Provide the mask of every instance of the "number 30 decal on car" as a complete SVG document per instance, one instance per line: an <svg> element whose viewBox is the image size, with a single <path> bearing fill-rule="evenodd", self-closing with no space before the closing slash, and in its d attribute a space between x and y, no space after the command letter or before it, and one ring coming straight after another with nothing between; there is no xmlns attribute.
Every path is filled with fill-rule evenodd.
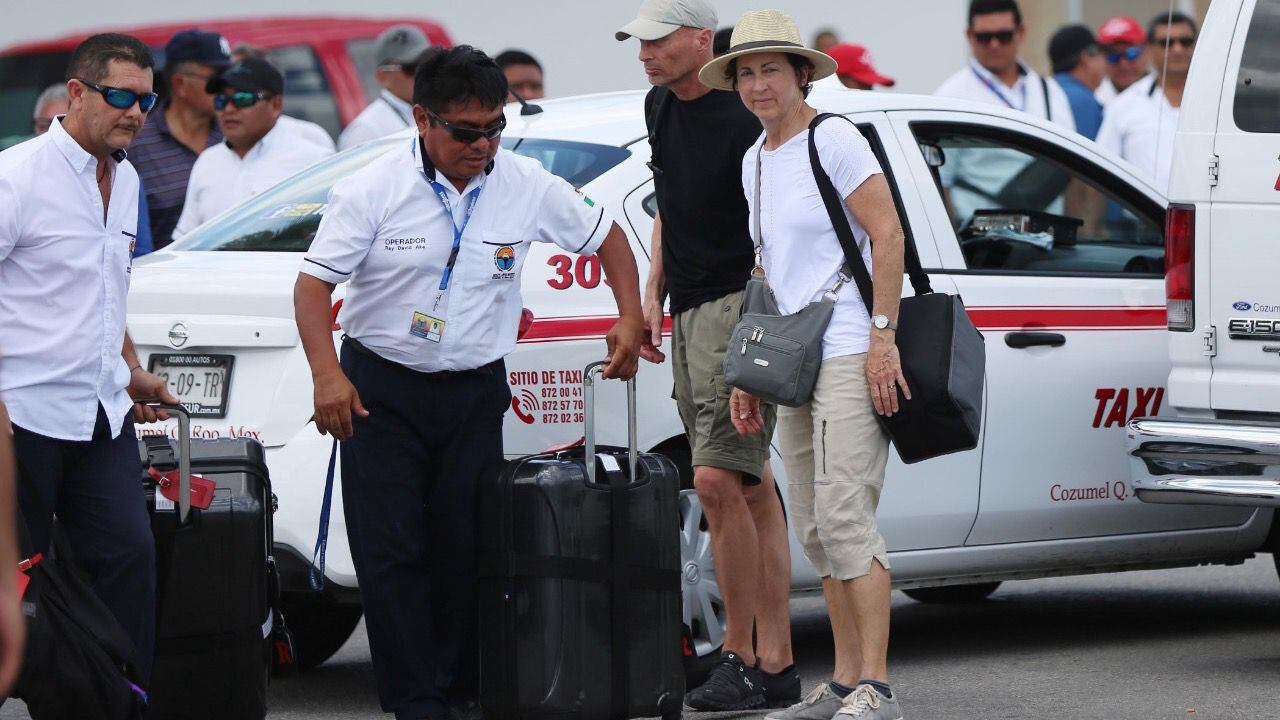
<svg viewBox="0 0 1280 720"><path fill-rule="evenodd" d="M578 256L575 260L568 255L558 254L548 258L547 264L554 269L555 276L547 280L548 285L555 290L565 290L576 284L586 289L593 289L600 285L602 280L607 287L609 282L603 277L603 271L598 255Z"/></svg>

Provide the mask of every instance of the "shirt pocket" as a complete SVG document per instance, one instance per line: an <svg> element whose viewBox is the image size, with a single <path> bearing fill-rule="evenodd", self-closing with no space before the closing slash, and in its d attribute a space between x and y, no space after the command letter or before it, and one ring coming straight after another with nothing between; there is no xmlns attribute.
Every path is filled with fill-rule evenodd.
<svg viewBox="0 0 1280 720"><path fill-rule="evenodd" d="M468 253L468 257L475 257L476 268L474 277L481 282L490 282L513 283L517 282L530 250L530 243L521 231L514 229L490 228L475 232L474 240L470 237L464 239L464 243L471 239L476 250L474 253Z"/></svg>

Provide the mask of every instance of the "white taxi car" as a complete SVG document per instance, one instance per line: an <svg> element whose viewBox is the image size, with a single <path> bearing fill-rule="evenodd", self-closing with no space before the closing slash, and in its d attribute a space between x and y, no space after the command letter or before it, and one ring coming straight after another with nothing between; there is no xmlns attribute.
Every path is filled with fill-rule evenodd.
<svg viewBox="0 0 1280 720"><path fill-rule="evenodd" d="M1128 419L1166 413L1163 384L1168 375L1163 276L1164 197L1089 141L1039 120L993 107L928 97L818 89L810 100L816 107L847 114L868 138L890 179L903 224L937 290L961 294L988 347L984 433L979 449L910 466L892 461L878 516L894 566L893 583L920 600L981 599L1007 579L1241 561L1263 547L1272 525L1271 509L1152 506L1133 499L1123 444ZM358 595L340 507L334 510L324 596L308 594L306 585L330 443L313 428L310 376L294 325L291 292L302 254L316 230L331 184L402 142L395 138L363 145L322 162L207 224L172 246L141 260L134 272L128 325L144 362L164 373L192 412L197 437L252 436L265 444L279 507L275 527L288 613L304 662L319 663L340 646L359 619ZM506 361L514 400L505 425L505 452L518 457L582 436L581 369L601 356L615 307L598 262L536 243L524 265L525 318L517 350ZM642 107L643 92L623 92L544 102L542 113L523 117L513 105L503 142L615 208L644 274L655 205ZM696 495L682 496L685 618L696 660L712 656L721 643L723 610ZM687 469L689 455L675 407L669 366L642 364L639 381L641 450L667 453ZM601 441L619 444L625 437L620 385L601 389ZM817 589L818 581L793 539L793 587Z"/></svg>

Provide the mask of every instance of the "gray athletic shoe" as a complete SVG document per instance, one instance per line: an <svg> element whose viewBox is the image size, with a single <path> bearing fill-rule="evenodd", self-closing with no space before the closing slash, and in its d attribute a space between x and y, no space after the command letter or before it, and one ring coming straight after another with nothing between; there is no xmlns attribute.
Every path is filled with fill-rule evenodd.
<svg viewBox="0 0 1280 720"><path fill-rule="evenodd" d="M841 708L841 700L831 689L829 682L824 682L814 688L800 701L783 710L766 715L766 720L832 720L837 711Z"/></svg>
<svg viewBox="0 0 1280 720"><path fill-rule="evenodd" d="M892 698L886 697L873 687L865 683L856 687L852 693L842 700L842 705L831 720L902 720L903 718L896 696Z"/></svg>

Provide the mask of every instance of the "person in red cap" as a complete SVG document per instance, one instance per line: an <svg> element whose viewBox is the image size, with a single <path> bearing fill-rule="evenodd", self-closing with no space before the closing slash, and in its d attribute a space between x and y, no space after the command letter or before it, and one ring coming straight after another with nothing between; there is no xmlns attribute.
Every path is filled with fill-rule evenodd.
<svg viewBox="0 0 1280 720"><path fill-rule="evenodd" d="M1146 49L1147 34L1135 18L1125 16L1118 16L1109 19L1100 26L1097 36L1098 43L1105 49L1107 64L1107 77L1095 93L1097 99L1104 107L1120 93L1136 83L1150 83L1154 77L1149 68L1149 61Z"/></svg>
<svg viewBox="0 0 1280 720"><path fill-rule="evenodd" d="M845 43L840 43L831 47L825 52L837 62L836 76L847 89L872 90L875 86L894 87L895 80L881 74L874 68L870 52L863 46Z"/></svg>

